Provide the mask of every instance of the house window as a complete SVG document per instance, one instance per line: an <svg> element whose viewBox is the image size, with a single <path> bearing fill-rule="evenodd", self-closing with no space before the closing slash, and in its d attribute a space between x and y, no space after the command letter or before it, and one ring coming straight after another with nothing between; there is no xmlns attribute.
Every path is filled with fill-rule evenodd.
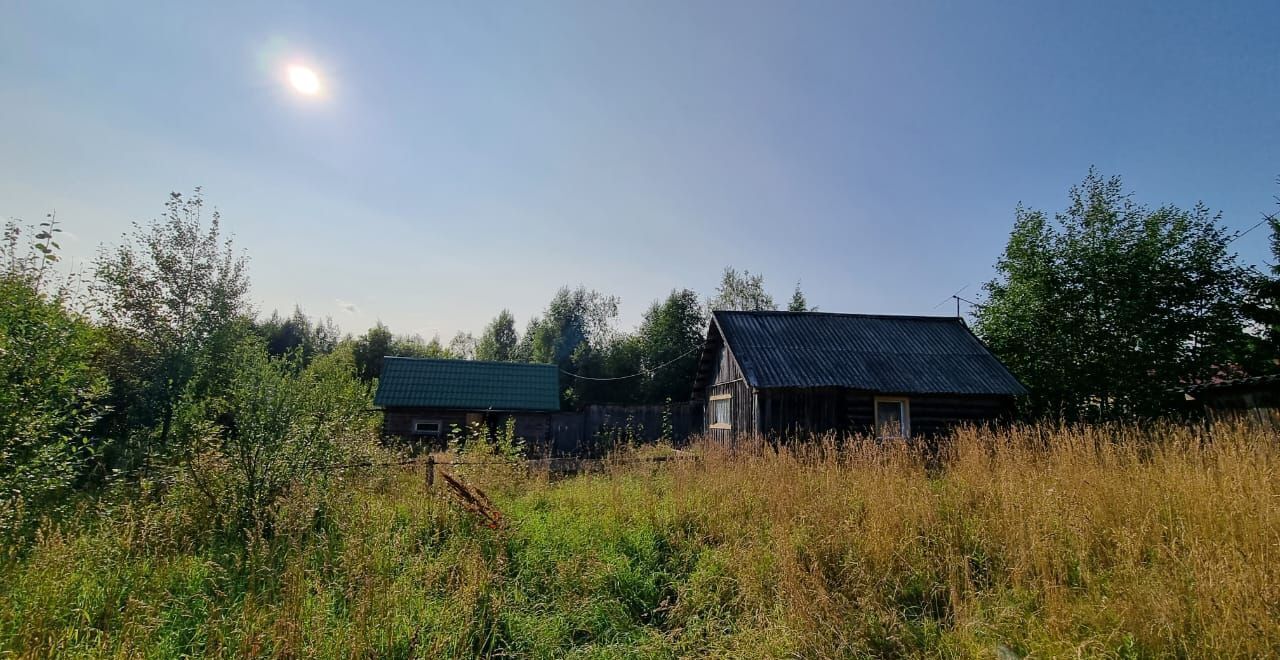
<svg viewBox="0 0 1280 660"><path fill-rule="evenodd" d="M732 395L728 394L710 396L710 405L711 419L710 428L715 429L732 429Z"/></svg>
<svg viewBox="0 0 1280 660"><path fill-rule="evenodd" d="M905 438L910 436L910 423L909 400L905 398L898 398L876 397L875 402L875 421L877 437L886 438Z"/></svg>
<svg viewBox="0 0 1280 660"><path fill-rule="evenodd" d="M414 420L413 425L413 434L423 436L440 436L443 423L439 420Z"/></svg>

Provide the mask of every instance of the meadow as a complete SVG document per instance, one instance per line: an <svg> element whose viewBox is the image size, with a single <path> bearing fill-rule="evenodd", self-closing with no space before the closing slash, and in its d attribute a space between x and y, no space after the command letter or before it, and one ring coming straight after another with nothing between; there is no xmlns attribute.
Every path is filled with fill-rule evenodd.
<svg viewBox="0 0 1280 660"><path fill-rule="evenodd" d="M622 450L599 471L566 478L501 465L456 466L453 474L487 491L506 520L500 529L486 527L436 483L429 491L421 466L351 469L320 474L276 503L269 522L244 539L215 532L217 515L179 476L164 488L139 486L86 499L68 519L45 525L31 543L9 548L0 569L0 655L75 657L571 657L1236 657L1280 655L1280 452L1273 432L1222 423L1216 427L1126 426L958 431L932 453L906 444L826 437L776 447L757 442L735 448L697 442L685 450L697 458L650 463Z"/></svg>

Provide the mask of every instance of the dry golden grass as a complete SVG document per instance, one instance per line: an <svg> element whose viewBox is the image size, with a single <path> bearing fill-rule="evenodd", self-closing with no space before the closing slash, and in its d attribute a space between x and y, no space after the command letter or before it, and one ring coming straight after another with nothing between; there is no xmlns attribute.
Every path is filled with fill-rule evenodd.
<svg viewBox="0 0 1280 660"><path fill-rule="evenodd" d="M600 472L564 479L476 469L466 477L488 490L510 523L504 530L485 529L442 495L425 493L421 472L351 475L328 490L303 490L280 506L275 537L246 549L200 535L200 514L176 492L158 504L120 504L64 531L50 532L0 571L0 650L21 655L362 657L800 657L917 656L994 657L998 651L1033 657L1252 657L1280 655L1280 446L1274 432L1222 423L1211 431L1175 426L961 430L933 454L905 445L827 438L783 447L694 445L698 460L616 461Z"/></svg>
<svg viewBox="0 0 1280 660"><path fill-rule="evenodd" d="M1272 434L1244 426L1220 425L1211 433L1186 427L1051 429L1028 427L999 432L960 430L934 458L906 446L853 441L838 450L833 440L779 448L759 444L747 452L703 445L704 464L674 469L670 505L694 515L718 554L739 613L766 631L760 638L794 640L782 645L801 654L918 652L928 648L964 655L990 655L997 645L1038 655L1141 655L1256 656L1280 653L1280 451Z"/></svg>

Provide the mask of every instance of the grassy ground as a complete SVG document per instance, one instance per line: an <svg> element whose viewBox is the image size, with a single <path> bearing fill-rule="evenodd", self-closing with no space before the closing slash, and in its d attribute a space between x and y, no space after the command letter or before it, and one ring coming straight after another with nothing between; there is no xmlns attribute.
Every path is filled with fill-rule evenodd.
<svg viewBox="0 0 1280 660"><path fill-rule="evenodd" d="M1033 428L999 435L965 431L935 461L903 447L854 443L838 452L821 440L793 450L741 452L695 446L702 460L617 464L604 473L560 480L487 471L463 476L487 487L511 525L491 531L441 496L426 494L421 472L361 473L301 490L283 502L272 538L248 546L206 533L203 512L177 489L157 503L117 500L15 552L0 573L0 649L20 655L98 656L265 655L288 657L745 657L950 656L1265 656L1280 653L1280 454L1272 435L1221 427L1207 440L1185 430L1097 429L1073 432Z"/></svg>

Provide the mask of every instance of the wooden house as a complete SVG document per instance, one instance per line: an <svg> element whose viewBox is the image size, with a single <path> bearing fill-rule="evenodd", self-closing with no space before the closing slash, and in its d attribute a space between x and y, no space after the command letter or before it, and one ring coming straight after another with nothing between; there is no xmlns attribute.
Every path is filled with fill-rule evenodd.
<svg viewBox="0 0 1280 660"><path fill-rule="evenodd" d="M515 434L533 448L549 442L552 414L559 410L558 371L554 365L493 362L466 360L385 357L374 404L383 410L383 435L421 442L428 445L443 444L453 428L466 428L478 423L493 431L503 427L509 418L515 421Z"/></svg>
<svg viewBox="0 0 1280 660"><path fill-rule="evenodd" d="M982 423L1012 414L1015 398L1027 391L958 318L763 311L757 312L715 311L712 317L694 385L694 400L703 402L703 431L715 440L755 435L774 437L813 432L861 433L903 437L936 435L961 422Z"/></svg>

